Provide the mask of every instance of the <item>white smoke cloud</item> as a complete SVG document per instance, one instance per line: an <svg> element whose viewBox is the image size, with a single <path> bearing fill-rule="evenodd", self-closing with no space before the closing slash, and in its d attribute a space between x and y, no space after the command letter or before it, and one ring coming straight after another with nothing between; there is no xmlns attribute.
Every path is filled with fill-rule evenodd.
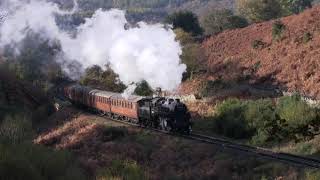
<svg viewBox="0 0 320 180"><path fill-rule="evenodd" d="M57 40L60 42L64 56L71 61L78 61L85 68L96 64L102 66L109 63L111 68L118 74L121 81L127 85L138 82L145 79L153 89L159 87L165 90L174 90L181 82L183 72L186 70L186 66L180 63L181 48L179 43L175 39L175 33L170 29L165 29L162 24L149 25L142 22L138 23L138 27L130 28L125 28L127 22L124 11L114 9L109 11L97 10L91 18L87 18L83 24L76 28L76 36L72 36L65 32L59 29L55 17L56 14L69 14L75 12L76 8L69 12L61 11L56 4L38 0L22 1L12 0L5 0L5 3L1 4L2 9L7 9L6 16L0 27L0 48L10 45L19 48L18 44L25 38L28 32L40 33L42 37L51 40Z"/></svg>

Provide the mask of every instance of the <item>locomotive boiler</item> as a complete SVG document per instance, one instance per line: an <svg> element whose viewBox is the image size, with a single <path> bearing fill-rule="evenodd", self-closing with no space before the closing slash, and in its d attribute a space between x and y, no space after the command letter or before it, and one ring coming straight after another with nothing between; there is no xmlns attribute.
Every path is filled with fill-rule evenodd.
<svg viewBox="0 0 320 180"><path fill-rule="evenodd" d="M155 98L131 95L125 98L119 93L97 90L85 86L75 85L64 86L62 90L65 97L74 104L82 105L92 109L110 118L120 120L127 121L147 127L151 127L173 132L187 133L191 133L191 127L190 114L185 104L178 99L174 99L162 97L155 97Z"/></svg>

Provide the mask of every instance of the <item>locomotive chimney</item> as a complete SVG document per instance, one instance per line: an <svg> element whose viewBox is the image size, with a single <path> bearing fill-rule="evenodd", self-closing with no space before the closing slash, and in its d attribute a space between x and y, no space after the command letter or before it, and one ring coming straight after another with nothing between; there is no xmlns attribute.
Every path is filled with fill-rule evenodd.
<svg viewBox="0 0 320 180"><path fill-rule="evenodd" d="M156 89L155 93L156 91L155 95L159 97L162 97L162 89L160 87L156 88Z"/></svg>

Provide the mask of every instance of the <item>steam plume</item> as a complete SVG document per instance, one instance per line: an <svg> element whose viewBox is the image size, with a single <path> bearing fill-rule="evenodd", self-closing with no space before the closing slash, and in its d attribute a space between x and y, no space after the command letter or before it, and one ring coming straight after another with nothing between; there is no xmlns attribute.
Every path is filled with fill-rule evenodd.
<svg viewBox="0 0 320 180"><path fill-rule="evenodd" d="M85 68L96 64L102 66L109 63L111 68L119 75L121 81L127 85L138 82L145 79L153 89L159 87L165 90L174 90L181 83L182 73L186 70L186 66L180 63L181 48L179 43L175 39L175 33L170 29L165 29L162 24L149 25L143 22L138 23L138 26L133 28L125 28L127 22L124 11L114 9L107 11L97 10L91 18L87 18L84 23L77 27L75 36L71 36L69 33L59 29L56 20L55 15L73 14L76 10L75 8L69 12L60 10L56 4L38 0L21 1L13 0L6 0L1 4L2 8L8 10L2 14L6 14L5 18L0 26L0 47L2 50L5 46L9 45L15 48L19 51L19 45L29 32L37 33L41 34L42 38L54 41L58 40L60 42L64 58L68 59L68 61L78 61Z"/></svg>

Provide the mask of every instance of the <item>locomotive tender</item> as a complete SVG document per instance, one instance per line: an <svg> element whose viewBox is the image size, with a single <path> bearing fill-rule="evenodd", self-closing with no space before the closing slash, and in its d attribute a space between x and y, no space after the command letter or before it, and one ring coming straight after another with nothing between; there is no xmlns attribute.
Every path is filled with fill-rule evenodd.
<svg viewBox="0 0 320 180"><path fill-rule="evenodd" d="M75 104L82 105L93 109L110 118L114 119L127 121L138 124L143 126L156 128L168 131L184 133L190 134L191 130L190 114L185 104L184 104L178 99L174 99L159 97L154 98L131 95L125 98L121 95L122 94L94 89L85 86L75 85L70 85L63 88L63 95L70 101Z"/></svg>

